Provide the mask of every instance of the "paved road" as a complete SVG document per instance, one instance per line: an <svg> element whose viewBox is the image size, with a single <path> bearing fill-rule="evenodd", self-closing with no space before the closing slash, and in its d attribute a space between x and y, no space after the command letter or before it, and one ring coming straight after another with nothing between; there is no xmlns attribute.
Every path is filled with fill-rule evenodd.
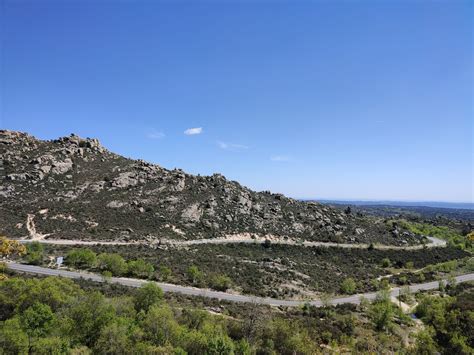
<svg viewBox="0 0 474 355"><path fill-rule="evenodd" d="M163 240L160 244L172 246L187 246L205 244L233 244L237 243L246 244L263 244L266 238L255 239L247 238L249 239L216 238L214 239L199 239L186 241L172 240ZM79 240L57 239L20 239L19 242L24 243L28 243L34 241L45 244L66 245L149 245L150 243L146 241L133 241L129 242L111 241L87 241ZM285 240L272 240L271 244L295 245L311 247L333 247L357 249L367 249L370 245L365 243L357 244L326 242L319 242L307 241L299 242L292 240ZM433 237L428 237L430 242L425 245L401 246L375 244L373 248L383 250L418 250L427 247L442 247L446 246L446 241Z"/></svg>
<svg viewBox="0 0 474 355"><path fill-rule="evenodd" d="M308 303L314 306L321 307L324 303L320 300L283 300L234 294L190 287L157 282L164 292L172 292L181 293L186 295L199 296L235 302L246 302L276 306L299 306ZM9 262L8 267L13 270L23 272L44 275L60 276L75 279L82 278L100 282L105 282L101 275L91 273L53 269ZM377 293L365 293L344 297L336 297L331 299L329 303L334 305L346 303L359 304L361 297L371 300L375 299ZM138 279L124 278L113 278L109 281L131 287L139 287L148 281ZM438 281L411 285L409 289L413 292L436 289L439 287ZM465 282L474 280L474 273L456 276L456 282ZM398 296L400 289L399 287L391 289L391 296Z"/></svg>

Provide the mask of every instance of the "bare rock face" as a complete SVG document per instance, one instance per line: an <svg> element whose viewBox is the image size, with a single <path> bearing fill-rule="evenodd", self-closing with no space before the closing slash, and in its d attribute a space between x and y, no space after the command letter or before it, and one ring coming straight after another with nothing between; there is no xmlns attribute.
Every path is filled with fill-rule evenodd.
<svg viewBox="0 0 474 355"><path fill-rule="evenodd" d="M51 169L49 166L45 166L41 167L41 171L45 172L50 171L54 174L64 174L72 170L73 164L72 160L69 158L67 158L63 161L53 161L52 164Z"/></svg>
<svg viewBox="0 0 474 355"><path fill-rule="evenodd" d="M195 203L183 210L182 214L182 218L186 221L193 222L197 222L200 220L202 213L201 208L200 210L199 204Z"/></svg>
<svg viewBox="0 0 474 355"><path fill-rule="evenodd" d="M178 238L187 239L220 237L231 234L250 233L254 235L288 236L294 239L318 241L400 243L416 243L417 239L412 235L399 231L400 238L394 238L395 234L382 223L376 224L364 217L348 214L318 203L299 201L268 192L255 192L234 181L230 181L220 174L209 176L193 176L179 169L169 170L142 160L131 160L110 152L101 145L97 139L83 138L73 134L69 136L49 141L39 140L25 133L1 130L0 137L0 233L15 237L23 237L26 229L15 227L25 224L29 215L45 210L50 211L35 219L35 228L45 235L52 235L56 238L120 239L123 231L127 231L127 238L134 239Z"/></svg>

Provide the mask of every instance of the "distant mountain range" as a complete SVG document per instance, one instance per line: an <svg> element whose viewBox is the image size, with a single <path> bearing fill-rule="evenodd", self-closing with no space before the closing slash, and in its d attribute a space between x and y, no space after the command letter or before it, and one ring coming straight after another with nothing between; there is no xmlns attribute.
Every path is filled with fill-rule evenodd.
<svg viewBox="0 0 474 355"><path fill-rule="evenodd" d="M378 201L344 200L323 200L317 199L316 201L326 204L342 204L346 205L367 206L374 206L378 205L383 206L408 207L425 207L440 208L459 209L463 209L474 210L474 203L450 202L441 202L419 201L409 201L411 202L403 201L392 201L388 200ZM307 200L312 200L310 199L304 199Z"/></svg>

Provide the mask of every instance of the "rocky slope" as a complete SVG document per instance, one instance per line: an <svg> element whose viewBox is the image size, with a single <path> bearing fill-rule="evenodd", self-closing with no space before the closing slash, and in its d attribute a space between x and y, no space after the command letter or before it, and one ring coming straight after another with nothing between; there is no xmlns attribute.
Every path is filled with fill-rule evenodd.
<svg viewBox="0 0 474 355"><path fill-rule="evenodd" d="M194 176L179 170L168 170L145 161L128 159L108 151L95 139L84 139L74 135L51 141L42 141L24 133L2 130L0 134L0 233L13 237L98 240L142 240L157 241L163 238L184 240L221 237L243 233L250 233L261 236L272 235L315 241L352 242L374 242L397 245L419 243L419 238L400 229L390 230L383 221L355 215L316 203L303 202L267 192L255 192L217 174L210 176Z"/></svg>

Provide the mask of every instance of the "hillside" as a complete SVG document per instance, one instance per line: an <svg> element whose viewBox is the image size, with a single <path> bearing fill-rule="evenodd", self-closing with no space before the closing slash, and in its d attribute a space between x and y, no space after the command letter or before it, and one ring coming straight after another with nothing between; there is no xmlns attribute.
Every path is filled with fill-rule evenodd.
<svg viewBox="0 0 474 355"><path fill-rule="evenodd" d="M141 160L132 160L110 152L95 139L84 139L74 135L49 141L43 141L25 133L3 130L0 133L0 157L2 161L0 195L0 233L15 237L97 240L147 240L151 243L164 239L175 239L186 240L222 237L246 233L251 235L289 237L300 240L363 243L373 242L396 245L420 243L420 237L396 227L388 227L381 218L375 218L358 215L313 202L303 202L268 192L255 192L219 174L208 176L194 176L177 169L172 171Z"/></svg>

